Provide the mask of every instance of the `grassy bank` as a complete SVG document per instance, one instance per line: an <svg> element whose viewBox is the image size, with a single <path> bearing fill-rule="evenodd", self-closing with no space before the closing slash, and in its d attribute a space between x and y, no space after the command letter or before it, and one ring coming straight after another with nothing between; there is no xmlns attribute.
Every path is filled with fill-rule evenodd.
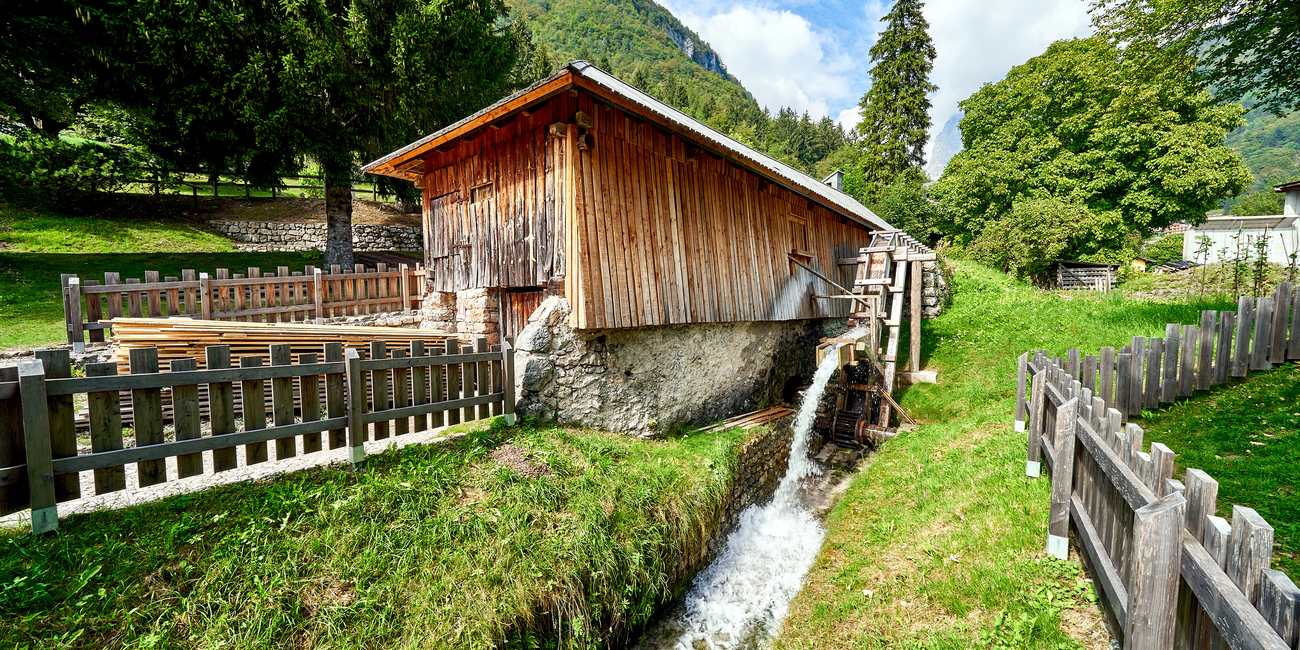
<svg viewBox="0 0 1300 650"><path fill-rule="evenodd" d="M1254 508L1275 528L1275 567L1286 571L1294 580L1300 580L1300 476L1295 459L1300 458L1300 366L1294 361L1197 395L1193 398L1144 413L1136 422L1144 428L1144 440L1166 443L1176 454L1176 476L1181 477L1187 467L1202 469L1219 482L1218 514L1230 520L1232 503Z"/></svg>
<svg viewBox="0 0 1300 650"><path fill-rule="evenodd" d="M321 264L320 253L245 253L236 250L227 239L199 229L182 219L132 219L66 215L44 209L18 208L0 204L0 347L57 345L66 342L60 286L60 274L73 273L85 279L103 279L103 272L116 271L124 278L142 278L145 270L159 271L163 276L178 275L183 268L210 271L218 267L241 269L254 266L268 270L283 265L299 270L306 264Z"/></svg>
<svg viewBox="0 0 1300 650"><path fill-rule="evenodd" d="M643 620L668 587L666 579L681 557L698 552L721 508L740 431L647 442L597 431L526 426L511 430L480 430L451 445L406 448L371 458L365 473L332 467L261 482L225 487L120 511L67 518L56 536L0 535L0 648L253 648L276 647L353 648L485 648L512 634L518 647L531 647L560 628L564 647L589 647L626 622ZM530 479L489 454L508 440L548 467L551 474Z"/></svg>
<svg viewBox="0 0 1300 650"><path fill-rule="evenodd" d="M1087 293L1063 296L1011 282L1005 275L964 261L955 272L954 302L942 317L923 323L925 366L939 371L939 384L914 386L902 393L901 404L925 425L886 443L831 514L826 542L803 591L795 600L778 646L785 648L1030 648L1101 647L1098 616L1088 603L1091 591L1077 565L1048 559L1044 553L1050 483L1024 477L1025 438L1013 432L1015 358L1026 350L1041 349L1060 355L1070 346L1090 350L1123 343L1135 335L1163 334L1167 322L1194 323L1202 308L1229 308L1226 304L1153 303Z"/></svg>

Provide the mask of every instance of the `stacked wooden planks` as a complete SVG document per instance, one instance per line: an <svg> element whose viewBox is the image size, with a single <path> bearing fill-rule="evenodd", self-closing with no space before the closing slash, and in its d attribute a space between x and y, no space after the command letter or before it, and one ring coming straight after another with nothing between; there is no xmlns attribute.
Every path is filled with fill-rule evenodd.
<svg viewBox="0 0 1300 650"><path fill-rule="evenodd" d="M159 366L165 371L174 359L195 359L200 369L205 368L205 348L212 345L229 345L231 359L236 360L242 356L267 354L268 346L280 343L290 344L294 359L303 354L320 353L325 342L341 342L344 347L365 352L372 341L407 344L411 340L440 341L453 336L443 332L403 328L324 325L301 323L259 323L203 320L184 318L117 318L106 322L114 333L112 340L118 344L114 360L122 374L129 373L129 353L131 349L158 347Z"/></svg>
<svg viewBox="0 0 1300 650"><path fill-rule="evenodd" d="M782 405L738 415L718 423L699 429L696 433L713 432L719 432L734 428L748 429L765 424L795 413L794 409Z"/></svg>

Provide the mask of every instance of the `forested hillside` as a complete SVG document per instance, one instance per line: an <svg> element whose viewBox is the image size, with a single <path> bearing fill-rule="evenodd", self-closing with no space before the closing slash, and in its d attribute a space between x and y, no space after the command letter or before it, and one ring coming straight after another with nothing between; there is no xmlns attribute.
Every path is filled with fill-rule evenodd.
<svg viewBox="0 0 1300 650"><path fill-rule="evenodd" d="M1230 134L1226 141L1229 146L1239 152L1252 174L1252 184L1246 189L1247 193L1269 190L1275 185L1300 178L1300 111L1279 117L1254 107L1253 102L1242 102L1250 109L1245 116L1247 124Z"/></svg>
<svg viewBox="0 0 1300 650"><path fill-rule="evenodd" d="M816 120L785 107L760 107L738 78L728 75L725 64L713 49L663 7L650 0L615 0L607 3L590 0L510 0L514 13L528 26L540 51L551 58L554 68L576 59L586 60L738 140L808 172L825 175L838 166L849 172L847 163L856 163L856 157L843 152L828 162L827 157L846 146L852 137L830 118Z"/></svg>

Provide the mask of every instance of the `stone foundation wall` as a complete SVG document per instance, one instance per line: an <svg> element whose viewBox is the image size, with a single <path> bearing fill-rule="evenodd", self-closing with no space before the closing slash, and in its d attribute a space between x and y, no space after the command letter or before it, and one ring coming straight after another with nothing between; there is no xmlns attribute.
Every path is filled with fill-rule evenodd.
<svg viewBox="0 0 1300 650"><path fill-rule="evenodd" d="M922 263L923 282L922 287L922 318L927 319L934 318L942 314L950 300L950 289L939 262L928 261ZM910 312L910 296L905 299L904 310L904 319Z"/></svg>
<svg viewBox="0 0 1300 650"><path fill-rule="evenodd" d="M686 423L712 421L780 402L788 380L812 376L814 350L820 338L844 331L844 319L680 325L576 332L568 327L569 304L563 297L552 297L543 302L515 343L518 410L525 415L640 435L650 435Z"/></svg>
<svg viewBox="0 0 1300 650"><path fill-rule="evenodd" d="M282 251L307 251L324 250L327 225L322 223L295 223L211 220L207 224L218 232L239 243L235 247L241 250L259 252ZM369 224L353 224L353 251L418 251L423 249L423 232L421 227Z"/></svg>
<svg viewBox="0 0 1300 650"><path fill-rule="evenodd" d="M457 292L430 292L425 295L420 312L420 328L462 334L470 338L487 337L492 345L500 342L499 324L500 320L500 291L493 289L473 289Z"/></svg>

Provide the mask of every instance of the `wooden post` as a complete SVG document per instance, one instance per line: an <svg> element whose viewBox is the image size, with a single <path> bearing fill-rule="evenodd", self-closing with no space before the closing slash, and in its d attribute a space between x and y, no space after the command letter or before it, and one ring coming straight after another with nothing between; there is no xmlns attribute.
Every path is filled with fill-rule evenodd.
<svg viewBox="0 0 1300 650"><path fill-rule="evenodd" d="M490 364L486 362L478 362L476 376L476 395L485 396L491 394L490 379ZM488 339L480 336L476 340L475 353L486 353L490 352ZM491 417L490 404L479 404L477 419L486 419Z"/></svg>
<svg viewBox="0 0 1300 650"><path fill-rule="evenodd" d="M52 463L53 459L50 436L44 366L38 359L18 361L18 378L26 453L27 474L30 493L31 529L33 533L42 533L55 530L59 524Z"/></svg>
<svg viewBox="0 0 1300 650"><path fill-rule="evenodd" d="M1198 330L1196 325L1184 325L1182 329L1180 346L1181 350L1181 367L1179 373L1178 396L1191 396L1195 389L1195 383L1196 373L1195 369L1196 355L1196 342L1198 338Z"/></svg>
<svg viewBox="0 0 1300 650"><path fill-rule="evenodd" d="M1289 360L1300 358L1300 291L1296 291L1292 301L1291 314L1291 324L1287 349L1286 358Z"/></svg>
<svg viewBox="0 0 1300 650"><path fill-rule="evenodd" d="M1162 390L1162 379L1163 339L1152 337L1147 344L1145 386L1143 403L1146 408L1153 409L1159 408Z"/></svg>
<svg viewBox="0 0 1300 650"><path fill-rule="evenodd" d="M165 442L165 436L162 415L162 397L160 388L144 388L131 390L133 428L136 435L136 447L161 444ZM158 352L157 348L137 348L129 350L129 366L132 374L157 374L159 370ZM166 467L164 458L137 462L137 477L140 488L166 482Z"/></svg>
<svg viewBox="0 0 1300 650"><path fill-rule="evenodd" d="M1239 297L1236 321L1236 332L1231 377L1245 377L1248 373L1250 358L1250 351L1249 347L1252 328L1252 316L1253 298L1246 296Z"/></svg>
<svg viewBox="0 0 1300 650"><path fill-rule="evenodd" d="M1041 472L1041 440L1043 425L1043 404L1045 397L1046 372L1040 372L1033 377L1032 382L1028 419L1028 441L1026 475L1030 477L1038 477Z"/></svg>
<svg viewBox="0 0 1300 650"><path fill-rule="evenodd" d="M1051 469L1052 483L1047 544L1046 549L1049 554L1063 560L1068 557L1069 514L1072 491L1075 443L1075 429L1077 424L1078 398L1073 398L1057 409L1053 465Z"/></svg>
<svg viewBox="0 0 1300 650"><path fill-rule="evenodd" d="M1180 358L1180 326L1176 324L1167 324L1166 329L1166 337L1164 343L1164 373L1160 402L1174 402L1177 396L1178 382L1178 373Z"/></svg>
<svg viewBox="0 0 1300 650"><path fill-rule="evenodd" d="M1130 390L1127 403L1129 415L1140 415L1144 405L1144 392L1145 384L1143 380L1143 370L1147 356L1147 341L1145 337L1134 337L1131 350Z"/></svg>
<svg viewBox="0 0 1300 650"><path fill-rule="evenodd" d="M265 380L242 380L241 385L241 411L243 416L245 432L266 429L265 392ZM251 465L268 461L268 444L264 441L245 444L245 465ZM263 364L261 355L247 355L239 358L241 368L261 367Z"/></svg>
<svg viewBox="0 0 1300 650"><path fill-rule="evenodd" d="M1114 389L1115 367L1115 349L1111 347L1101 347L1099 358L1099 378L1098 389L1103 400L1107 411L1115 406Z"/></svg>
<svg viewBox="0 0 1300 650"><path fill-rule="evenodd" d="M1186 501L1182 496L1174 494L1134 511L1132 541L1128 572L1130 580L1123 646L1126 650L1162 650L1173 647L1183 537L1182 532Z"/></svg>
<svg viewBox="0 0 1300 650"><path fill-rule="evenodd" d="M1209 390L1213 376L1213 366L1217 363L1222 363L1222 359L1215 359L1214 335L1216 323L1216 311L1201 311L1199 355L1195 390Z"/></svg>
<svg viewBox="0 0 1300 650"><path fill-rule="evenodd" d="M88 392L87 396L92 453L123 449L122 424L119 393L115 391ZM125 470L123 464L111 467L94 470L95 484L95 494L101 494L126 489ZM86 377L116 376L118 372L118 365L112 362L87 364L85 368Z"/></svg>
<svg viewBox="0 0 1300 650"><path fill-rule="evenodd" d="M393 408L398 409L410 406L410 393L409 388L410 368L395 368L392 372L392 388ZM393 435L398 436L410 433L410 417L402 417L393 421ZM392 359L407 358L407 350L396 349L391 352Z"/></svg>
<svg viewBox="0 0 1300 650"><path fill-rule="evenodd" d="M1287 357L1288 324L1293 302L1293 285L1288 282L1281 282L1277 289L1273 306L1274 314L1272 326L1272 338L1269 350L1269 361L1273 364L1283 363Z"/></svg>
<svg viewBox="0 0 1300 650"><path fill-rule="evenodd" d="M1250 370L1266 370L1271 369L1268 348L1271 342L1271 330L1273 319L1273 297L1258 297L1256 308L1252 338Z"/></svg>
<svg viewBox="0 0 1300 650"><path fill-rule="evenodd" d="M431 365L430 370L430 402L436 403L447 399L445 386L446 366L442 365ZM432 428L438 428L444 426L445 420L443 411L436 411L431 414L430 419ZM445 343L441 345L435 345L429 352L429 356L443 356Z"/></svg>
<svg viewBox="0 0 1300 650"><path fill-rule="evenodd" d="M314 269L313 276L314 305L315 311L315 320L316 324L323 324L324 312L323 307L325 299L325 290L323 278L323 274L321 269Z"/></svg>
<svg viewBox="0 0 1300 650"><path fill-rule="evenodd" d="M363 419L366 396L366 389L360 365L361 360L357 350L349 348L344 351L348 394L347 412L349 420L347 436L350 450L349 459L355 470L364 468L366 455L364 444L367 438L367 433Z"/></svg>
<svg viewBox="0 0 1300 650"><path fill-rule="evenodd" d="M1076 380L1080 379L1080 351L1076 348L1071 348L1067 350L1067 355L1065 369L1070 378Z"/></svg>
<svg viewBox="0 0 1300 650"><path fill-rule="evenodd" d="M67 301L68 311L67 316L69 323L68 337L75 353L80 354L85 353L85 338L83 326L81 284L80 279L74 275L67 278Z"/></svg>
<svg viewBox="0 0 1300 650"><path fill-rule="evenodd" d="M50 396L47 401L48 409L47 422L53 459L73 457L78 455L78 448L75 419L74 399L72 395ZM65 379L73 377L69 351L63 348L53 350L36 350L35 357L42 362L45 379ZM55 478L55 489L56 499L60 502L81 497L79 476L72 474L65 474Z"/></svg>
<svg viewBox="0 0 1300 650"><path fill-rule="evenodd" d="M200 297L199 296L201 319L206 320L212 320L214 311L213 306L213 299L211 283L212 279L207 272L199 273Z"/></svg>
<svg viewBox="0 0 1300 650"><path fill-rule="evenodd" d="M1186 495L1188 501L1185 527L1199 542L1204 543L1207 517L1213 515L1216 509L1218 486L1218 482L1202 470L1188 468L1185 473Z"/></svg>
<svg viewBox="0 0 1300 650"><path fill-rule="evenodd" d="M211 435L215 436L236 432L236 424L233 382L210 382L208 386L209 408L211 427ZM211 370L231 368L230 348L226 344L205 347L206 368ZM214 473L234 469L237 465L237 451L233 446L214 450L212 456Z"/></svg>
<svg viewBox="0 0 1300 650"><path fill-rule="evenodd" d="M279 377L271 380L273 425L277 427L295 424L294 403L294 377ZM292 366L291 345L286 343L269 345L269 352L272 366ZM296 455L296 436L288 436L283 438L277 438L275 442L276 460L282 460Z"/></svg>
<svg viewBox="0 0 1300 650"><path fill-rule="evenodd" d="M318 421L321 413L320 402L320 375L301 375L298 380L299 386L298 393L301 397L301 418L303 422ZM318 432L314 433L302 434L302 446L304 455L322 450L322 435ZM319 358L318 353L299 353L298 360L299 365L308 365L317 363Z"/></svg>
<svg viewBox="0 0 1300 650"><path fill-rule="evenodd" d="M1275 530L1253 509L1241 506L1233 505L1231 537L1229 541L1229 551L1225 571L1251 604L1256 604L1258 600L1261 570L1270 567Z"/></svg>
<svg viewBox="0 0 1300 650"><path fill-rule="evenodd" d="M175 437L177 441L199 438L201 433L199 386L195 384L172 387L172 403ZM203 461L201 452L180 455L176 457L178 479L203 474ZM197 363L194 358L172 359L170 365L170 372L197 371Z"/></svg>
<svg viewBox="0 0 1300 650"><path fill-rule="evenodd" d="M1026 383L1028 368L1028 361L1029 353L1027 352L1018 357L1016 392L1016 406L1014 420L1014 428L1015 432L1025 432L1027 405L1025 400L1026 394Z"/></svg>
<svg viewBox="0 0 1300 650"><path fill-rule="evenodd" d="M389 409L390 385L388 370L371 370L370 378L372 397L372 412L384 411ZM382 360L389 359L385 341L371 341L370 346L370 360ZM388 420L380 420L373 423L374 435L374 441L389 438L390 429Z"/></svg>
<svg viewBox="0 0 1300 650"><path fill-rule="evenodd" d="M1300 634L1300 620L1296 620L1300 613L1300 589L1281 571L1263 568L1261 576L1260 593L1257 609L1286 645L1295 648Z"/></svg>
<svg viewBox="0 0 1300 650"><path fill-rule="evenodd" d="M411 310L411 275L407 264L399 264L400 280L400 286L402 298L403 313L409 314Z"/></svg>
<svg viewBox="0 0 1300 650"><path fill-rule="evenodd" d="M327 374L325 378L326 418L331 419L347 416L348 395L345 382L346 372ZM325 361L330 363L346 362L342 342L331 342L324 345ZM348 440L346 428L329 430L329 449L335 449L345 446Z"/></svg>
<svg viewBox="0 0 1300 650"><path fill-rule="evenodd" d="M412 401L413 405L423 405L428 404L429 368L426 364L413 367L411 371ZM410 357L419 358L425 356L425 342L419 339L410 341ZM414 421L413 431L418 432L428 430L428 417L425 413L415 416Z"/></svg>
<svg viewBox="0 0 1300 650"><path fill-rule="evenodd" d="M1127 423L1129 395L1131 391L1130 386L1132 382L1131 376L1133 355L1130 346L1125 346L1117 356L1117 368L1116 393L1113 407L1120 411L1125 422Z"/></svg>
<svg viewBox="0 0 1300 650"><path fill-rule="evenodd" d="M921 323L923 284L922 262L915 261L911 263L910 329L909 352L909 371L918 373L921 369L920 359L921 353Z"/></svg>
<svg viewBox="0 0 1300 650"><path fill-rule="evenodd" d="M513 337L503 339L502 345L503 363L504 415L507 426L513 426L516 420L515 411L515 379Z"/></svg>

